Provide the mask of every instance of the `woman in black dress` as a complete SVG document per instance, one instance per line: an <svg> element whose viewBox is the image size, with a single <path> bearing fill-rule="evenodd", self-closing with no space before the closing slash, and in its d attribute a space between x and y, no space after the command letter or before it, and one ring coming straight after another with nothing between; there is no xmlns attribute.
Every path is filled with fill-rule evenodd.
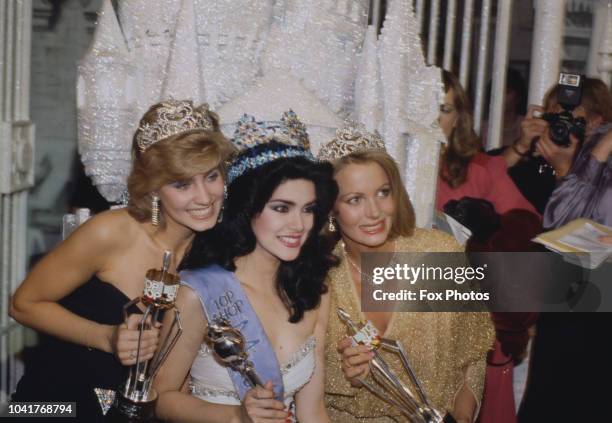
<svg viewBox="0 0 612 423"><path fill-rule="evenodd" d="M126 367L135 363L138 334L137 327L138 316L134 316L124 325L122 308L130 299L142 295L147 269L160 267L164 251L172 251L170 270L174 272L197 232L211 228L216 224L224 196L223 164L234 150L218 131L218 118L205 107L194 107L190 101L167 101L152 106L142 119L133 139L134 165L128 181L130 200L127 208L100 213L80 227L36 265L15 293L11 303L11 316L21 323L45 334L13 396L13 401L76 401L77 420L90 422L101 421L106 390L117 388L127 378ZM141 354L143 361L151 358L157 345L157 328L144 332Z"/></svg>

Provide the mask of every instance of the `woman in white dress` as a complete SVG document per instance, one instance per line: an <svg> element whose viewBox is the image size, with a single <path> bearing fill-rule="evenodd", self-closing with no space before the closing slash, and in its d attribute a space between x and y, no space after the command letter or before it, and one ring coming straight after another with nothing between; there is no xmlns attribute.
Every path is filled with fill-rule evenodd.
<svg viewBox="0 0 612 423"><path fill-rule="evenodd" d="M316 163L308 151L307 133L295 115L291 111L276 125L264 124L246 116L239 123L233 141L241 151L228 168L228 196L223 212L223 219L214 230L203 233L194 242L193 248L183 264L181 276L185 286L179 290L177 305L182 314L184 331L155 382L159 394L157 413L163 420L186 422L285 422L298 420L302 423L328 421L323 400L324 370L324 343L329 307L325 280L328 269L336 263L330 249L323 244L319 235L337 194L331 165ZM245 335L249 357L264 386L250 387L242 375L225 367L203 341L208 321L220 317L226 318Z"/></svg>

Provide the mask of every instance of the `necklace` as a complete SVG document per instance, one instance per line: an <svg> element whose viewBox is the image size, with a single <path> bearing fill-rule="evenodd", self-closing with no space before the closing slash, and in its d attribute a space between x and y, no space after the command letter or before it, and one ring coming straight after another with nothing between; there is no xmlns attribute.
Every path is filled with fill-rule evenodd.
<svg viewBox="0 0 612 423"><path fill-rule="evenodd" d="M350 257L346 250L346 245L342 240L342 244L343 254L345 258L346 258L348 262L362 277L365 276L368 280L372 280L372 275L364 272L361 269ZM387 263L386 263L385 267L387 267L394 262L397 252L396 245L397 241L395 240L393 243L393 253L391 257Z"/></svg>

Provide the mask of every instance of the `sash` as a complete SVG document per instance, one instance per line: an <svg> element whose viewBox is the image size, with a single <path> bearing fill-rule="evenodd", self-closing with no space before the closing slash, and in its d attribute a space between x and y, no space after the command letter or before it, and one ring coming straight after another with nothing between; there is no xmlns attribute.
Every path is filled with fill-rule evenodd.
<svg viewBox="0 0 612 423"><path fill-rule="evenodd" d="M238 329L246 339L246 349L249 359L263 382L272 381L276 398L280 401L284 401L284 386L279 364L271 344L260 322L239 282L235 277L233 273L217 265L213 265L203 268L185 270L180 273L182 283L195 290L199 297L208 320L213 320L219 317L226 318L234 328ZM243 375L227 366L229 375L242 402L246 392L252 387Z"/></svg>

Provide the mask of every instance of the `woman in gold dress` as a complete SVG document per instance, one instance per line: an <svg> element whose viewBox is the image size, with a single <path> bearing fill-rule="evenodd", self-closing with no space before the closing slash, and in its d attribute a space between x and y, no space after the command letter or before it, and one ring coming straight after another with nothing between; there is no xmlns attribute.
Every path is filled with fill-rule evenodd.
<svg viewBox="0 0 612 423"><path fill-rule="evenodd" d="M494 341L494 331L488 314L471 312L361 312L361 252L462 252L462 248L452 237L440 231L415 228L414 214L395 162L385 151L383 140L356 124L350 124L338 131L337 136L320 150L319 158L333 162L339 193L329 223L330 236L337 242L335 254L342 259L340 265L330 272L331 311L326 340L326 372L325 399L331 421L340 423L347 422L389 423L407 421L406 417L363 387L356 378L369 377L369 361L373 355L366 346L351 346L346 327L336 314L337 307L341 307L357 320L370 320L384 338L402 340L412 366L429 400L438 411L451 413L458 423L472 422L477 414L483 388L486 354ZM410 385L397 356L385 355L385 359L406 384Z"/></svg>

